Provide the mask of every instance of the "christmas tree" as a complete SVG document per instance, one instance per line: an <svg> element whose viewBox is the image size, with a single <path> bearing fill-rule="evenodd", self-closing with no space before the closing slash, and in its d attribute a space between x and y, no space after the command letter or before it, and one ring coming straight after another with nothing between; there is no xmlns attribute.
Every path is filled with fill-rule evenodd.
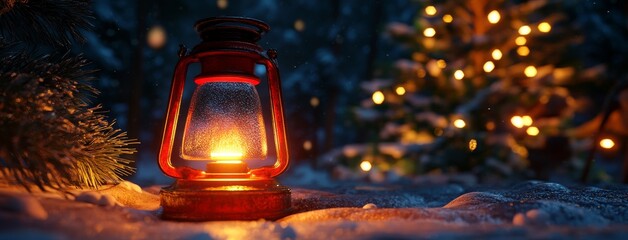
<svg viewBox="0 0 628 240"><path fill-rule="evenodd" d="M91 17L89 1L71 0L67 1L55 0L22 1L11 0L0 3L0 178L8 182L20 184L29 189L34 185L43 190L63 190L70 186L95 188L103 184L121 180L121 176L129 175L134 170L127 165L131 162L122 156L136 151L128 145L135 144L135 140L128 139L125 133L113 127L114 122L108 122L100 106L91 106L90 98L99 92L88 84L92 79L91 75L94 71L86 68L87 62L83 57L71 54L69 49L75 41L84 41L80 31L88 30L91 26L88 21Z"/></svg>
<svg viewBox="0 0 628 240"><path fill-rule="evenodd" d="M578 108L572 91L582 87L575 84L600 75L600 66L592 67L577 53L583 38L582 33L572 14L579 5L566 1L496 1L480 0L476 1L430 1L424 4L412 25L401 23L390 23L387 35L404 46L408 56L394 63L393 79L378 79L365 82L361 86L372 96L355 108L356 118L365 129L375 129L370 136L370 144L344 147L339 161L351 169L397 175L414 175L428 173L452 173L469 172L479 176L480 180L535 178L547 179L558 166L578 168L583 165L583 154L588 148L573 149L574 140L566 136L567 129L573 127L573 117Z"/></svg>

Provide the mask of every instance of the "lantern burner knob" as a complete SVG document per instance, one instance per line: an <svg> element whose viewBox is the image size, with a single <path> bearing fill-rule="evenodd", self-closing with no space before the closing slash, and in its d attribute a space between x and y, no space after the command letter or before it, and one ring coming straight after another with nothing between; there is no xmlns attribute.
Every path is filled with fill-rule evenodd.
<svg viewBox="0 0 628 240"><path fill-rule="evenodd" d="M270 30L270 27L265 23L259 20L250 18L240 17L212 17L199 20L195 23L194 27L203 41L203 42L224 41L239 41L252 43L256 43L261 37L261 35Z"/></svg>

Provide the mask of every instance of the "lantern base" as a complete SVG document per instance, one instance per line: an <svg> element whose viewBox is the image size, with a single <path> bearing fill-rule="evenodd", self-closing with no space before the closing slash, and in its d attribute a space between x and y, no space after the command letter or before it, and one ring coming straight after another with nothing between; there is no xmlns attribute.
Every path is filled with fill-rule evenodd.
<svg viewBox="0 0 628 240"><path fill-rule="evenodd" d="M183 179L177 179L173 185L164 188L160 191L162 211L161 218L169 220L195 221L230 220L256 220L260 219L275 220L290 214L291 200L290 190L273 179L249 179L220 181L216 179L197 179L193 180Z"/></svg>

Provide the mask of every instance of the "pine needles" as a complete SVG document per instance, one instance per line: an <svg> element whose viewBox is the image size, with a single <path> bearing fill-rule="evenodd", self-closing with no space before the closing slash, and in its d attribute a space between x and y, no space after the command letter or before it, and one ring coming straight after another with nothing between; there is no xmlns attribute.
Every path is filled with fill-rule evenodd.
<svg viewBox="0 0 628 240"><path fill-rule="evenodd" d="M28 47L40 40L54 47L69 46L72 39L82 39L78 30L89 25L85 19L90 19L86 1L32 1L20 1L16 0L6 14L0 11L0 31L5 39L20 41L19 44L8 44L0 42L0 175L11 182L21 184L30 190L31 185L35 185L42 190L49 188L61 190L70 186L96 188L100 185L121 180L121 176L130 175L134 170L128 165L131 161L121 156L134 153L135 149L131 147L136 141L127 138L126 133L114 128L114 123L109 123L104 116L100 106L90 107L89 99L98 94L97 90L88 84L92 79L93 70L85 70L87 62L82 56L72 56L67 53L57 56L34 53L38 47ZM14 26L13 23L30 23L30 25ZM34 27L28 30L26 26Z"/></svg>

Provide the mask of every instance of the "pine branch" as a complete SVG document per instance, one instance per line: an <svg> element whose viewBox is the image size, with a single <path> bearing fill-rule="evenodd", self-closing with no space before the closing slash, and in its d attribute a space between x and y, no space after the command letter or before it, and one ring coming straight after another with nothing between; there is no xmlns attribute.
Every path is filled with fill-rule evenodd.
<svg viewBox="0 0 628 240"><path fill-rule="evenodd" d="M42 43L57 47L69 47L74 40L81 42L85 40L80 30L89 30L92 26L88 21L93 18L90 8L90 2L87 0L7 0L0 7L0 37L10 42L25 42L33 44L38 44Z"/></svg>
<svg viewBox="0 0 628 240"><path fill-rule="evenodd" d="M134 170L127 165L130 161L120 156L135 153L134 149L128 146L137 143L127 138L125 133L113 128L113 123L108 123L99 111L100 107L88 108L88 98L98 92L87 84L91 79L90 75L93 71L83 69L87 61L81 57L72 57L65 55L57 58L49 56L33 57L25 53L8 55L0 60L0 163L1 175L23 185L28 188L33 184L43 190L50 188L59 190L69 186L85 186L95 188L108 182L119 181L121 176L128 175ZM6 49L0 49L0 54L6 53Z"/></svg>

